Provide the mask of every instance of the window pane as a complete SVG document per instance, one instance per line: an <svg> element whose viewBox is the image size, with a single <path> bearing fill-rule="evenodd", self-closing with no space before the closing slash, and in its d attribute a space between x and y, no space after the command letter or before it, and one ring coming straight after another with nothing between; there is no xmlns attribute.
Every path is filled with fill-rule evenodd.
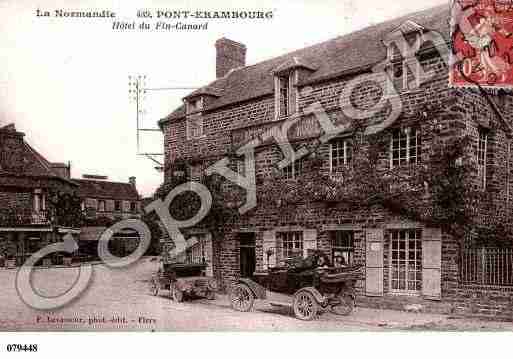
<svg viewBox="0 0 513 359"><path fill-rule="evenodd" d="M392 231L390 235L391 241L391 259L390 263L392 288L394 290L399 290L416 291L421 289L421 277L420 273L422 269L421 248L420 235L420 231L415 229L407 230Z"/></svg>

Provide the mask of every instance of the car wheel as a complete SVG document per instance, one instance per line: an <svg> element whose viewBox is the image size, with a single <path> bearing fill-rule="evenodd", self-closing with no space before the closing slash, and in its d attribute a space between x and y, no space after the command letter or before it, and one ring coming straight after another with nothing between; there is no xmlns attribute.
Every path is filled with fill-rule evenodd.
<svg viewBox="0 0 513 359"><path fill-rule="evenodd" d="M245 312L249 311L252 307L255 299L253 293L249 287L245 284L239 283L233 287L230 293L230 300L232 308L238 311Z"/></svg>
<svg viewBox="0 0 513 359"><path fill-rule="evenodd" d="M177 288L173 288L172 296L174 301L179 303L183 302L184 298L184 293L178 289Z"/></svg>
<svg viewBox="0 0 513 359"><path fill-rule="evenodd" d="M296 318L307 321L314 319L317 316L319 308L317 301L311 293L305 290L302 290L294 295L293 302L293 308Z"/></svg>
<svg viewBox="0 0 513 359"><path fill-rule="evenodd" d="M349 315L354 309L355 305L355 301L353 297L347 294L341 294L343 295L338 295L335 299L336 303L335 303L330 306L330 310L333 314L345 316Z"/></svg>

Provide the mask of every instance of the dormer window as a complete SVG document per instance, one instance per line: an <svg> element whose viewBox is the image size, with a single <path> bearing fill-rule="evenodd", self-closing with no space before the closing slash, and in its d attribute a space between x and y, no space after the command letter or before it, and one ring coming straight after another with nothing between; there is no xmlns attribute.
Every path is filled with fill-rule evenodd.
<svg viewBox="0 0 513 359"><path fill-rule="evenodd" d="M186 117L186 136L187 140L197 139L204 135L203 128L203 117L201 112L204 108L205 103L204 96L194 96L186 99L185 98L187 116Z"/></svg>
<svg viewBox="0 0 513 359"><path fill-rule="evenodd" d="M295 113L297 111L296 106L296 89L295 85L297 76L295 71L291 71L283 74L279 74L275 75L275 100L276 116L279 117L288 116Z"/></svg>
<svg viewBox="0 0 513 359"><path fill-rule="evenodd" d="M273 70L274 78L275 102L275 117L277 118L292 115L298 112L298 99L297 86L300 81L299 80L307 77L313 72L317 70L317 66L299 57L293 56L285 61Z"/></svg>
<svg viewBox="0 0 513 359"><path fill-rule="evenodd" d="M385 45L387 48L387 58L389 63L388 74L394 86L397 93L414 89L419 87L421 82L421 67L420 62L415 58L420 48L422 41L422 33L424 30L421 26L410 21L407 21L399 27L387 35L384 40ZM394 93L393 89L390 89L389 93Z"/></svg>
<svg viewBox="0 0 513 359"><path fill-rule="evenodd" d="M187 100L187 113L191 113L198 112L202 110L203 110L203 98L201 97L196 97L198 98L194 98Z"/></svg>
<svg viewBox="0 0 513 359"><path fill-rule="evenodd" d="M279 78L278 76L279 86L279 111L280 115L285 116L289 114L289 105L290 87L290 83L288 76L280 76Z"/></svg>

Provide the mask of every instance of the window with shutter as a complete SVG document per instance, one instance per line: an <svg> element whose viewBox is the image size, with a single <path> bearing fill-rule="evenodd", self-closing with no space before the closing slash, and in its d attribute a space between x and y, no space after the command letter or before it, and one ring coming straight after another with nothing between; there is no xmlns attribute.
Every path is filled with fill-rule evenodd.
<svg viewBox="0 0 513 359"><path fill-rule="evenodd" d="M391 292L409 294L407 293L415 294L420 292L422 285L422 232L417 229L403 229L399 230L390 230L390 288Z"/></svg>
<svg viewBox="0 0 513 359"><path fill-rule="evenodd" d="M291 115L297 112L297 89L296 87L298 80L297 72L293 71L287 73L279 74L275 75L274 81L275 91L275 113L276 117L280 117L287 116Z"/></svg>

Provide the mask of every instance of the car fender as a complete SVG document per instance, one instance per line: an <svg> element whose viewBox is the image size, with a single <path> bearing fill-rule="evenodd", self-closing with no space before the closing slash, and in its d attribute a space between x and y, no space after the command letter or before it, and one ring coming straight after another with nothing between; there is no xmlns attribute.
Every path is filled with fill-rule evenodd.
<svg viewBox="0 0 513 359"><path fill-rule="evenodd" d="M252 292L256 299L266 299L266 289L262 286L254 281L248 278L241 278L235 283L238 284L244 284L248 286Z"/></svg>
<svg viewBox="0 0 513 359"><path fill-rule="evenodd" d="M327 303L327 298L320 293L316 288L312 287L305 287L300 289L294 293L294 296L296 296L299 292L306 291L313 295L316 300L321 306L325 306Z"/></svg>

